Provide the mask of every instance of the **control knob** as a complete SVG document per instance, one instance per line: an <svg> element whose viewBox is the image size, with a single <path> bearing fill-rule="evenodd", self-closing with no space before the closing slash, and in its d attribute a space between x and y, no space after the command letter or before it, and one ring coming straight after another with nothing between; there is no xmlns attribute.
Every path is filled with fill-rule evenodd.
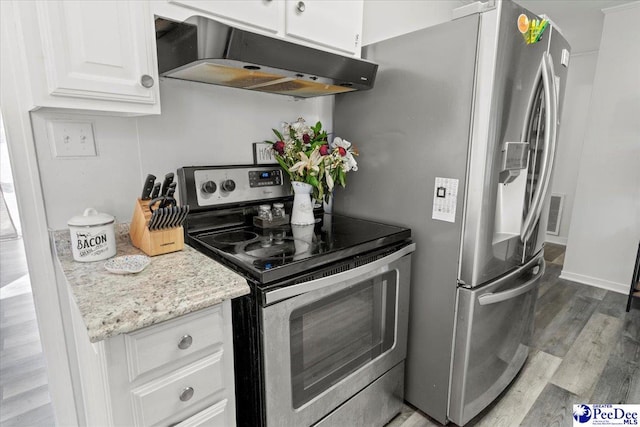
<svg viewBox="0 0 640 427"><path fill-rule="evenodd" d="M201 189L204 193L211 194L216 193L214 192L218 189L214 181L209 180L209 181L204 182L201 187Z"/></svg>
<svg viewBox="0 0 640 427"><path fill-rule="evenodd" d="M235 182L233 180L229 179L222 182L222 189L227 192L231 192L235 190L236 186Z"/></svg>

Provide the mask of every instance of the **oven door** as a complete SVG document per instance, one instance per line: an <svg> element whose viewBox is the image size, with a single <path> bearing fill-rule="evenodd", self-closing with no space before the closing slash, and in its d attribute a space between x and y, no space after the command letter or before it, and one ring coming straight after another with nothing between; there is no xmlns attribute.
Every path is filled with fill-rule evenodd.
<svg viewBox="0 0 640 427"><path fill-rule="evenodd" d="M411 253L416 246L412 244L383 258L356 268L319 279L267 292L265 298L268 305L262 309L264 364L266 407L266 422L268 426L309 426L319 421L378 378L405 359L406 353Z"/></svg>

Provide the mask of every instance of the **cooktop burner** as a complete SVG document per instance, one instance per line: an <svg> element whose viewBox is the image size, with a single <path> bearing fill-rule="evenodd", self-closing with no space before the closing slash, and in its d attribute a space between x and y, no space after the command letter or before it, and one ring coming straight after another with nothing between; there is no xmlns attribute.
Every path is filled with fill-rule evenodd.
<svg viewBox="0 0 640 427"><path fill-rule="evenodd" d="M259 241L250 242L243 245L238 249L238 253L257 258L279 258L292 259L297 254L305 254L311 249L311 242L287 238L282 238L276 241L270 236L268 237L259 239Z"/></svg>
<svg viewBox="0 0 640 427"><path fill-rule="evenodd" d="M243 243L251 241L257 238L258 234L250 231L240 230L236 230L238 231L225 232L210 236L210 239L214 245L219 245L225 247L230 245L234 245L239 243Z"/></svg>

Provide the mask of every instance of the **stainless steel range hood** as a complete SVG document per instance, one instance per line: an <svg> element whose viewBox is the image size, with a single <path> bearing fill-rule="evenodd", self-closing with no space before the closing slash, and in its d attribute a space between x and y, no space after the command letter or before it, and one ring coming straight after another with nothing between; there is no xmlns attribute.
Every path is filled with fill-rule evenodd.
<svg viewBox="0 0 640 427"><path fill-rule="evenodd" d="M175 22L158 17L155 22L160 76L305 98L373 88L378 65L368 61L326 52L278 39L241 30L201 17L193 17L183 22Z"/></svg>

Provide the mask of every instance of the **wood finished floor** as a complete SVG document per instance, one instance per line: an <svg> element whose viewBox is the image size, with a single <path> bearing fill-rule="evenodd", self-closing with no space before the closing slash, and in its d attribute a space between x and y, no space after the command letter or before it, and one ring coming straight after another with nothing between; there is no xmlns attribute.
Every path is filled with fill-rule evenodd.
<svg viewBox="0 0 640 427"><path fill-rule="evenodd" d="M0 241L0 427L54 426L55 422L52 404L49 393L45 361L42 351L22 240L14 239Z"/></svg>
<svg viewBox="0 0 640 427"><path fill-rule="evenodd" d="M467 425L472 426L534 426L571 425L571 412L573 403L640 403L640 310L637 303L630 313L624 313L627 296L559 279L564 253L563 247L548 245L545 258L550 261L542 281L536 313L536 325L533 342L534 349L520 374L498 400ZM21 240L0 241L1 278L0 309L0 427L25 426L55 426L53 410L48 391L45 361L42 353ZM405 405L401 414L389 423L387 427L423 427L440 425L409 405Z"/></svg>
<svg viewBox="0 0 640 427"><path fill-rule="evenodd" d="M559 278L564 258L564 246L547 244L545 255L547 270L542 280L536 310L536 319L532 351L523 369L499 399L466 425L487 427L538 426L572 426L572 405L580 403L640 403L640 309L637 298L629 314L625 310L628 296L564 280ZM439 423L407 404L400 415L390 422L386 427L421 427L440 426Z"/></svg>

